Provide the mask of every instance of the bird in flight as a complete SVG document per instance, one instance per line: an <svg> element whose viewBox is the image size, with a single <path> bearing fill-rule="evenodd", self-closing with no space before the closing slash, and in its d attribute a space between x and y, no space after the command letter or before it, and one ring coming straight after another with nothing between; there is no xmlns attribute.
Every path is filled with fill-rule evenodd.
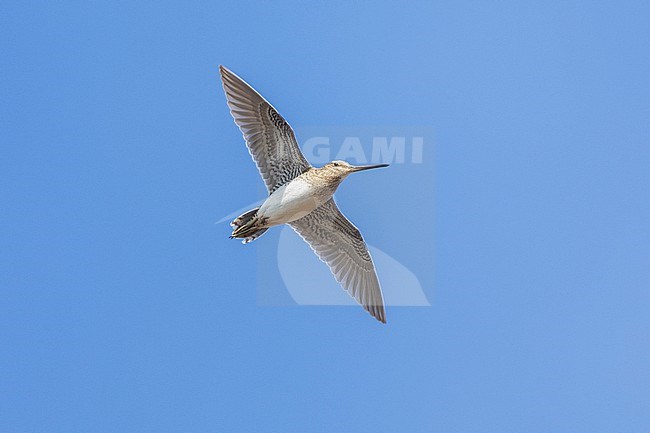
<svg viewBox="0 0 650 433"><path fill-rule="evenodd" d="M269 196L260 207L248 211L233 220L231 238L243 239L243 243L248 243L263 235L270 227L288 223L310 246L321 260L327 264L340 285L377 320L386 324L383 296L373 262L361 233L339 210L333 198L334 193L342 181L351 173L388 166L384 164L354 166L344 161L333 161L321 167L312 167L301 152L292 129L271 104L243 80L227 68L220 66L220 73L229 109L246 142L249 151L268 189Z"/></svg>

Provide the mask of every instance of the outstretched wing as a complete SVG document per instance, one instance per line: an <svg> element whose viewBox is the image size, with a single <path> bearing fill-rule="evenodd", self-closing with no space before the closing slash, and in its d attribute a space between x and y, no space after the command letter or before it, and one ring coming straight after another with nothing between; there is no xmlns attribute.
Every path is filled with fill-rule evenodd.
<svg viewBox="0 0 650 433"><path fill-rule="evenodd" d="M309 169L310 165L301 152L292 129L279 113L258 93L251 86L225 67L220 66L220 73L230 112L243 134L250 152L270 193Z"/></svg>
<svg viewBox="0 0 650 433"><path fill-rule="evenodd" d="M386 323L383 296L373 263L364 240L359 231L340 211L332 198L330 200L302 218L290 223L292 227L311 247L319 257L323 261L329 266L336 279L347 292L352 296L373 316L382 323Z"/></svg>

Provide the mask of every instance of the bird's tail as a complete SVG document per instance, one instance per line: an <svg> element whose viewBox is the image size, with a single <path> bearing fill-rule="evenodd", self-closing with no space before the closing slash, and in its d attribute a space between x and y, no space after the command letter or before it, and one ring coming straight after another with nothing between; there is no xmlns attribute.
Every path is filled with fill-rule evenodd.
<svg viewBox="0 0 650 433"><path fill-rule="evenodd" d="M262 222L257 216L257 212L260 208L256 208L246 212L233 220L230 225L233 229L233 231L229 238L238 238L243 239L242 243L246 244L258 238L268 230L268 227L260 228L261 222Z"/></svg>

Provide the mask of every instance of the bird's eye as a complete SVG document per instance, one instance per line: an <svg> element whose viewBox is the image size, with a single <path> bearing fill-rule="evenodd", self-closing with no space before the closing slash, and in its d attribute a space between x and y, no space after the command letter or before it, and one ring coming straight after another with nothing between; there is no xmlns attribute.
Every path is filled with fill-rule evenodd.
<svg viewBox="0 0 650 433"><path fill-rule="evenodd" d="M339 166L339 164L335 162L332 164L335 166Z"/></svg>

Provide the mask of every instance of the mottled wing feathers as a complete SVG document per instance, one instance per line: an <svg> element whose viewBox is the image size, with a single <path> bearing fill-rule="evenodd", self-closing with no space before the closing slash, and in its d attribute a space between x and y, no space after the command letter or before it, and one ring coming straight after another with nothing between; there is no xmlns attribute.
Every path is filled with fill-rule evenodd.
<svg viewBox="0 0 650 433"><path fill-rule="evenodd" d="M336 279L347 292L353 297L373 316L382 323L386 323L383 297L374 266L366 245L358 229L341 213L333 199L330 200L306 216L291 223L292 228L307 242L319 257L323 261L329 266Z"/></svg>
<svg viewBox="0 0 650 433"><path fill-rule="evenodd" d="M229 108L236 123L242 132L250 152L270 193L309 169L310 165L304 157L300 150L293 131L289 125L277 111L258 93L251 86L225 67L220 66L220 73Z"/></svg>

